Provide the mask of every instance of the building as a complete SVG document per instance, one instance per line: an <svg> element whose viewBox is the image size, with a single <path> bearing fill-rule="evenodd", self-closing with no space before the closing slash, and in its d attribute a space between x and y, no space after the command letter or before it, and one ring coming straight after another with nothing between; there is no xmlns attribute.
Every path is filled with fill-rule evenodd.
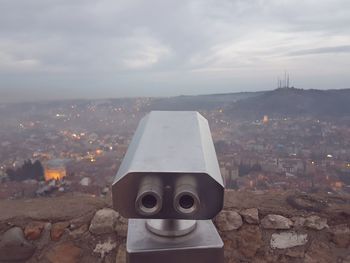
<svg viewBox="0 0 350 263"><path fill-rule="evenodd" d="M49 161L48 161L45 166L45 179L46 181L53 180L59 180L63 179L66 175L66 163L67 161L63 159L53 159Z"/></svg>

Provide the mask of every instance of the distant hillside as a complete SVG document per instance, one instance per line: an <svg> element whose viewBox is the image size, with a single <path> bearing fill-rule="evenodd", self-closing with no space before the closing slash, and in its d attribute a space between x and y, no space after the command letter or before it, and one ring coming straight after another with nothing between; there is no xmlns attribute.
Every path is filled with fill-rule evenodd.
<svg viewBox="0 0 350 263"><path fill-rule="evenodd" d="M166 98L154 98L146 110L211 110L217 108L225 108L225 112L235 117L248 118L260 118L266 114L272 116L303 116L309 115L317 117L350 117L350 89L336 90L307 90L292 88L282 88L271 91L255 92L246 92L222 94L218 94L191 96L182 96Z"/></svg>
<svg viewBox="0 0 350 263"><path fill-rule="evenodd" d="M165 98L157 98L153 100L151 104L147 110L211 110L219 107L223 107L231 104L237 101L258 96L263 94L265 92L241 92L237 93L215 94L207 95L185 96L181 96Z"/></svg>
<svg viewBox="0 0 350 263"><path fill-rule="evenodd" d="M265 114L273 116L287 116L306 115L332 117L346 117L350 116L350 89L336 90L307 90L292 88L281 88L272 91L268 91L262 94L248 98L244 100L239 100L228 107L228 112L238 117L260 117Z"/></svg>
<svg viewBox="0 0 350 263"><path fill-rule="evenodd" d="M148 103L142 107L142 111L161 110L212 110L220 108L225 109L225 113L232 117L250 119L260 118L264 115L275 116L304 116L309 115L317 117L348 117L350 120L350 89L334 90L307 90L292 88L281 88L271 91L247 92L185 96L181 96L162 98L149 98ZM132 106L137 99L131 98L119 98L121 99L91 100L77 100L55 101L37 102L9 104L0 104L0 116L11 117L13 113L35 113L46 112L50 109L57 109L70 107L71 104L75 104L79 108L84 108L90 105L123 105L127 108Z"/></svg>

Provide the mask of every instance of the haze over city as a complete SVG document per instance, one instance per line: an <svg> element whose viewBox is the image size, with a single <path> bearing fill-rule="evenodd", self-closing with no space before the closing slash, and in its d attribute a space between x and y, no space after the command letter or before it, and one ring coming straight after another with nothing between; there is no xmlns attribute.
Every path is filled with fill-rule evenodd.
<svg viewBox="0 0 350 263"><path fill-rule="evenodd" d="M203 94L266 90L276 88L277 78L287 70L291 75L291 85L302 89L334 89L347 88L350 80L350 2L345 0L294 1L286 0L216 1L212 0L168 1L153 0L149 1L113 1L109 0L97 1L62 1L26 0L10 1L1 1L0 16L0 102L13 102L75 98L101 98L147 96L171 96L183 94Z"/></svg>

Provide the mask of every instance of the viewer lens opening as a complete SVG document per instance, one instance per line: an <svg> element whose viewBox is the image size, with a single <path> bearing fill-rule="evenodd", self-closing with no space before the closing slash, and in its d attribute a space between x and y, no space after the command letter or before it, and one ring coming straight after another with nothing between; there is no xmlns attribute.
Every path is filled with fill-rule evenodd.
<svg viewBox="0 0 350 263"><path fill-rule="evenodd" d="M184 209L189 209L193 207L195 202L193 197L189 195L185 195L181 196L181 197L179 201L179 205Z"/></svg>
<svg viewBox="0 0 350 263"><path fill-rule="evenodd" d="M149 209L154 208L157 204L157 200L153 195L147 194L149 195L145 195L142 199L142 204L145 208Z"/></svg>

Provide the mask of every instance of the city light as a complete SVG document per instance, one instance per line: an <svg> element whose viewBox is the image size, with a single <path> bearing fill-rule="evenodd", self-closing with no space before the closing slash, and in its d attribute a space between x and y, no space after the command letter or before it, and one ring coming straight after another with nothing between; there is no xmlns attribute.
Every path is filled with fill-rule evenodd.
<svg viewBox="0 0 350 263"><path fill-rule="evenodd" d="M339 181L335 182L334 186L337 188L342 188L343 187L343 183Z"/></svg>
<svg viewBox="0 0 350 263"><path fill-rule="evenodd" d="M46 181L55 180L59 180L65 177L66 175L65 171L57 170L46 170L45 173L45 179Z"/></svg>
<svg viewBox="0 0 350 263"><path fill-rule="evenodd" d="M218 142L217 154L221 166L223 166L222 175L228 183L228 188L239 189L273 190L284 189L289 186L302 191L308 191L311 186L310 182L311 178L317 183L316 187L322 190L330 187L335 191L349 191L348 185L343 182L342 174L347 174L350 170L350 140L347 135L350 128L321 120L317 125L317 117L302 118L285 116L277 118L264 112L259 113L260 118L255 116L250 120L242 120L231 118L231 112L223 106L211 110L203 110L202 114L209 120L214 141ZM110 114L106 114L106 105L101 106L88 104L73 109L61 106L54 108L49 107L34 112L25 119L18 117L15 126L18 131L13 139L10 133L0 141L0 148L9 153L0 165L0 178L6 178L6 169L17 169L19 164L29 158L33 160L40 160L46 168L47 162L56 158L67 161L67 174L77 174L97 176L101 174L113 176L124 156L134 130L140 118L148 112L143 110L146 105L150 106L149 100L144 100L143 104L138 101L127 106L121 106L112 103L107 107ZM52 171L46 171L46 180L58 180L64 176L55 167L51 167ZM76 182L76 178L68 176L63 182ZM65 191L75 191L73 186ZM38 115L42 116L40 122L36 119ZM67 121L66 125L58 121L58 120ZM34 134L38 128L40 134ZM69 119L77 121L69 123ZM258 166L255 171L252 166ZM79 119L74 118L79 115ZM317 144L315 139L317 135Z"/></svg>

